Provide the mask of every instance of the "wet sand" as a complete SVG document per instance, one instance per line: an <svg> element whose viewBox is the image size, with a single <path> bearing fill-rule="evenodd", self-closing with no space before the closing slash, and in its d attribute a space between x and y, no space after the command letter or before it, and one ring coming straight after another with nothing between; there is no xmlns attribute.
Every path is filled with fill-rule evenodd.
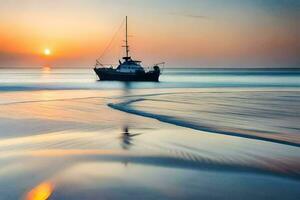
<svg viewBox="0 0 300 200"><path fill-rule="evenodd" d="M299 199L300 193L300 151L299 147L271 142L202 131L162 122L155 119L123 112L109 107L109 103L129 101L137 95L154 94L151 90L141 92L135 91L126 97L123 90L103 91L95 90L85 91L53 91L1 92L0 118L1 136L0 145L0 199L77 199L201 199ZM158 93L171 93L175 91L154 90Z"/></svg>

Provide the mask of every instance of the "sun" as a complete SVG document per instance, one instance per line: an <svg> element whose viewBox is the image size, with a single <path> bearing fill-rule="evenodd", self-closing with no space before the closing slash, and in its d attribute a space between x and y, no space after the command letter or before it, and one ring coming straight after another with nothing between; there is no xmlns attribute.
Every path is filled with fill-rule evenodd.
<svg viewBox="0 0 300 200"><path fill-rule="evenodd" d="M49 48L45 48L47 49L44 49L44 55L48 56L51 55L51 50Z"/></svg>

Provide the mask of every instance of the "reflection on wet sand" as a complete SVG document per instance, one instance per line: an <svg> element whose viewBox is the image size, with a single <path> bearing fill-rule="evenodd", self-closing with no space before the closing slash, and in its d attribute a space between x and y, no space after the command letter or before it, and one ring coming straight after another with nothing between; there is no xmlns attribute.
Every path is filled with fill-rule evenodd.
<svg viewBox="0 0 300 200"><path fill-rule="evenodd" d="M98 162L94 160L89 161L74 163L60 172L55 180L55 191L50 199L65 200L71 199L76 200L113 199L144 199L205 199L250 199L269 199L269 197L279 197L273 199L281 199L286 195L280 190L284 187L285 193L295 195L288 198L297 200L296 196L300 194L298 190L299 184L295 181L267 176L262 176L258 174L226 173L221 170L208 171L204 169L200 170L191 170L183 168L173 168L171 162L169 166L142 165L137 163L128 162ZM246 196L243 193L252 194ZM289 184L287 188L285 184Z"/></svg>
<svg viewBox="0 0 300 200"><path fill-rule="evenodd" d="M51 195L54 189L54 187L53 183L49 182L44 182L38 185L26 194L25 200L48 200Z"/></svg>
<svg viewBox="0 0 300 200"><path fill-rule="evenodd" d="M134 134L129 132L129 128L128 126L124 126L123 129L123 130L121 138L121 145L124 150L129 150L130 147L133 146L133 137L140 135L142 134L138 133Z"/></svg>
<svg viewBox="0 0 300 200"><path fill-rule="evenodd" d="M98 91L86 93L87 98L78 98L78 93L74 93L75 98L69 93L65 91L53 93L49 91L45 98L40 91L36 96L44 101L23 101L17 104L12 103L0 106L0 117L2 121L0 147L0 194L6 199L18 199L23 196L26 200L45 199L97 199L101 198L112 199L132 199L131 193L137 198L149 197L149 199L185 199L189 198L218 199L218 194L232 194L229 199L247 199L247 196L237 192L243 191L247 194L256 194L252 199L263 199L275 197L289 199L300 195L298 190L300 177L300 149L292 146L222 135L218 135L163 123L155 120L128 114L109 108L106 103L120 100L129 101L137 93L129 91L127 86L126 91L120 99L112 98L88 98L92 96L106 96ZM278 191L282 188L291 195L282 194ZM262 188L266 189L266 193L255 193ZM23 98L25 93L15 94ZM64 95L71 98L63 99Z"/></svg>
<svg viewBox="0 0 300 200"><path fill-rule="evenodd" d="M128 128L127 126L123 128L123 132L121 137L122 141L121 145L124 150L128 150L132 144L131 141L132 139L129 132L128 133Z"/></svg>

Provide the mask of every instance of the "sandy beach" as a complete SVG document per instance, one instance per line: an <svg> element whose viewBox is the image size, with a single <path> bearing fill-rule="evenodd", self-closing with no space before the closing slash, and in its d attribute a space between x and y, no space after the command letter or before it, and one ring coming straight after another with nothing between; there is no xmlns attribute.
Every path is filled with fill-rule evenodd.
<svg viewBox="0 0 300 200"><path fill-rule="evenodd" d="M247 105L251 105L251 97L264 93L263 98L267 98L267 92L272 98L286 96L293 93L296 99L300 96L297 89L272 92L268 88L248 91L232 89L128 89L122 90L47 90L2 92L0 110L1 133L0 150L0 187L1 199L36 199L40 196L47 196L51 199L94 199L100 197L104 199L128 199L134 197L138 199L203 199L298 199L299 195L300 161L299 137L294 129L284 129L286 120L275 121L281 129L270 123L270 133L262 132L267 127L260 127L258 118L251 118L257 126L248 131L250 123L243 126L243 120L251 121L242 117L230 126L230 133L240 132L240 135L228 134L228 128L221 132L222 127L229 127L231 117L226 120L210 116L213 112L205 112L199 104L220 103L222 97L223 106L221 110L215 109L214 115L218 112L224 113L224 103L235 104L237 109L237 102L233 103L230 98L248 98ZM284 108L290 112L291 119L299 120L297 112L290 108L298 109L299 101ZM270 111L266 110L257 116L262 115L266 121L272 121L264 115ZM278 101L276 108L285 110ZM287 135L274 133L285 130ZM216 123L217 118L225 123ZM254 101L264 101L256 97ZM243 100L240 106L246 106ZM146 103L152 100L151 106ZM155 114L160 111L159 118ZM203 131L198 127L204 127Z"/></svg>

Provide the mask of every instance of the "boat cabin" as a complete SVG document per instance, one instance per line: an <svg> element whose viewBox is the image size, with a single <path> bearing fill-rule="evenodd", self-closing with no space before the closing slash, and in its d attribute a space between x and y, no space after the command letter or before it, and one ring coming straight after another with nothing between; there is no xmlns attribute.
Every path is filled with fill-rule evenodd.
<svg viewBox="0 0 300 200"><path fill-rule="evenodd" d="M140 63L141 63L141 61L137 61L133 60L129 57L124 57L124 61L125 60L123 63L119 61L120 63L116 70L116 71L121 72L127 73L131 73L142 72L140 71L144 72L144 70Z"/></svg>

